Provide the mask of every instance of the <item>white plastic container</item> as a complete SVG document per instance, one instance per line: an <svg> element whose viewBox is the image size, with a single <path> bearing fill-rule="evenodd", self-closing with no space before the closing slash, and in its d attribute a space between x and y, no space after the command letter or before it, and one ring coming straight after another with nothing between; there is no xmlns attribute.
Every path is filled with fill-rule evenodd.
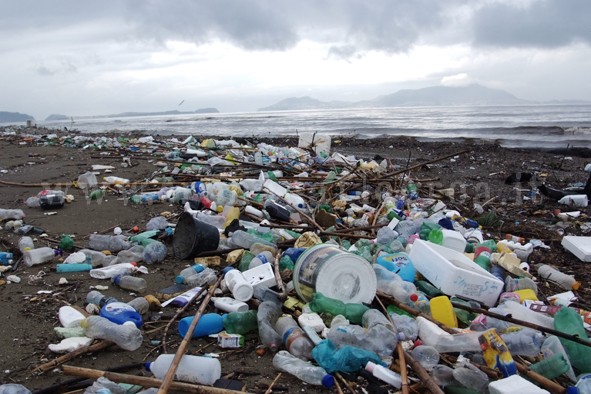
<svg viewBox="0 0 591 394"><path fill-rule="evenodd" d="M488 386L489 394L511 394L516 393L539 394L550 394L550 392L541 388L529 381L518 375L511 375L511 376L491 382Z"/></svg>
<svg viewBox="0 0 591 394"><path fill-rule="evenodd" d="M567 250L572 253L583 262L591 262L591 236L586 237L580 236L564 236L562 240L561 245Z"/></svg>
<svg viewBox="0 0 591 394"><path fill-rule="evenodd" d="M71 306L68 305L60 307L58 314L60 323L63 327L68 328L79 327L81 322L87 317L77 309Z"/></svg>
<svg viewBox="0 0 591 394"><path fill-rule="evenodd" d="M396 388L400 388L402 384L402 380L400 375L393 371L380 365L378 365L370 361L369 360L365 368L366 371L371 373L375 377L387 383Z"/></svg>
<svg viewBox="0 0 591 394"><path fill-rule="evenodd" d="M287 189L280 185L276 182L270 179L266 179L263 184L263 189L265 189L269 191L273 194L283 197L288 191Z"/></svg>
<svg viewBox="0 0 591 394"><path fill-rule="evenodd" d="M245 302L251 299L253 295L254 291L253 286L248 282L240 271L236 269L233 269L225 274L224 280L227 288L229 289L236 300Z"/></svg>
<svg viewBox="0 0 591 394"><path fill-rule="evenodd" d="M34 249L26 250L23 254L23 260L26 266L30 267L36 265L51 261L59 254L58 250L48 247L40 247Z"/></svg>
<svg viewBox="0 0 591 394"><path fill-rule="evenodd" d="M449 296L461 296L481 302L489 306L494 306L504 286L503 282L476 264L462 253L433 243L417 239L412 245L409 255L417 271L445 294Z"/></svg>
<svg viewBox="0 0 591 394"><path fill-rule="evenodd" d="M127 275L132 273L137 270L137 263L122 263L104 267L90 270L90 276L97 279L111 279L118 275Z"/></svg>
<svg viewBox="0 0 591 394"><path fill-rule="evenodd" d="M302 313L298 318L298 322L303 329L305 329L308 327L312 328L316 333L321 333L327 328L322 319L317 313L313 312L311 313Z"/></svg>
<svg viewBox="0 0 591 394"><path fill-rule="evenodd" d="M277 285L274 273L272 264L266 263L247 270L241 273L245 279L253 288L256 287L267 288Z"/></svg>
<svg viewBox="0 0 591 394"><path fill-rule="evenodd" d="M570 206L579 207L587 207L588 205L588 196L585 194L578 194L576 195L569 195L565 196L558 201L558 203Z"/></svg>
<svg viewBox="0 0 591 394"><path fill-rule="evenodd" d="M221 376L221 363L215 358L206 357L191 355L184 355L181 360L175 372L174 379L180 381L208 385L213 385ZM163 354L157 357L155 361L146 364L146 368L150 370L156 378L161 379L165 377L176 354Z"/></svg>
<svg viewBox="0 0 591 394"><path fill-rule="evenodd" d="M237 300L230 297L213 297L210 299L214 302L214 306L218 309L229 313L234 312L244 312L249 310L249 306L245 303Z"/></svg>
<svg viewBox="0 0 591 394"><path fill-rule="evenodd" d="M442 229L443 237L443 241L442 246L444 246L462 253L464 252L467 242L463 235L458 231L451 230L447 229Z"/></svg>

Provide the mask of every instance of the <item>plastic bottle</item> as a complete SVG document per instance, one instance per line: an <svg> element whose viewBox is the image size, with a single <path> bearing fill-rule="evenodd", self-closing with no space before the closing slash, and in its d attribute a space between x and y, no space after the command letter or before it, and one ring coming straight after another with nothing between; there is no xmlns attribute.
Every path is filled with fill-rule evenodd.
<svg viewBox="0 0 591 394"><path fill-rule="evenodd" d="M102 307L107 304L111 302L115 302L119 301L116 298L107 296L102 293L101 292L96 290L92 290L87 294L86 301L88 304L92 304L97 305L100 307Z"/></svg>
<svg viewBox="0 0 591 394"><path fill-rule="evenodd" d="M393 320L395 329L398 334L399 340L410 340L414 341L418 335L418 326L416 322L412 317L405 315L399 315L391 312L390 316Z"/></svg>
<svg viewBox="0 0 591 394"><path fill-rule="evenodd" d="M335 346L340 347L347 345L355 347L369 351L382 357L387 357L391 356L398 342L398 334L382 324L375 325L368 329L355 324L343 325L336 325L332 324L327 337Z"/></svg>
<svg viewBox="0 0 591 394"><path fill-rule="evenodd" d="M143 261L148 264L159 263L165 260L168 252L167 248L165 244L159 241L154 241L145 246L143 253Z"/></svg>
<svg viewBox="0 0 591 394"><path fill-rule="evenodd" d="M106 255L102 252L90 249L82 249L78 251L85 254L87 261L95 267L102 266L108 266L111 261L116 257L112 255Z"/></svg>
<svg viewBox="0 0 591 394"><path fill-rule="evenodd" d="M587 339L588 337L580 315L574 309L567 307L563 307L558 311L554 317L554 326L553 328L566 334L577 336L581 339ZM581 372L591 372L591 347L571 341L567 339L560 337L560 341L565 349L572 365Z"/></svg>
<svg viewBox="0 0 591 394"><path fill-rule="evenodd" d="M191 276L186 279L184 283L191 287L204 287L209 286L216 282L217 278L216 272L210 268L206 268L206 269L199 273Z"/></svg>
<svg viewBox="0 0 591 394"><path fill-rule="evenodd" d="M564 354L557 353L551 356L529 366L531 370L540 374L549 379L554 379L570 370L570 364Z"/></svg>
<svg viewBox="0 0 591 394"><path fill-rule="evenodd" d="M13 220L18 220L22 219L26 216L22 209L0 209L0 220L6 220L10 219Z"/></svg>
<svg viewBox="0 0 591 394"><path fill-rule="evenodd" d="M104 305L101 309L99 315L113 322L118 324L122 324L127 322L131 322L135 324L139 329L143 324L143 320L140 314L131 306L126 303L116 301L114 302L110 302Z"/></svg>
<svg viewBox="0 0 591 394"><path fill-rule="evenodd" d="M141 346L143 339L141 331L132 323L116 324L105 318L100 316L90 316L81 322L81 327L85 328L85 335L91 338L97 338L112 341L124 350L132 351L136 350Z"/></svg>
<svg viewBox="0 0 591 394"><path fill-rule="evenodd" d="M376 263L382 266L390 271L395 273L399 275L402 279L408 282L414 282L416 274L416 270L414 266L407 253L401 252L397 253L387 254L377 258Z"/></svg>
<svg viewBox="0 0 591 394"><path fill-rule="evenodd" d="M31 266L49 262L55 258L56 256L61 255L61 250L55 249L48 247L41 247L37 248L28 250L23 253L23 260L26 266L31 267Z"/></svg>
<svg viewBox="0 0 591 394"><path fill-rule="evenodd" d="M174 379L180 381L199 384L212 385L221 377L221 365L218 359L209 357L190 355L183 355L179 364L175 372ZM157 357L155 361L146 364L146 368L152 372L157 379L162 379L166 376L175 357L175 354L163 354Z"/></svg>
<svg viewBox="0 0 591 394"><path fill-rule="evenodd" d="M232 312L244 312L249 310L248 304L230 297L212 297L211 300L216 308L225 312L231 313Z"/></svg>
<svg viewBox="0 0 591 394"><path fill-rule="evenodd" d="M549 358L556 354L562 354L567 362L569 369L565 373L568 378L573 382L577 382L576 376L573 370L567 354L563 346L558 337L553 335L549 335L545 340L541 347L541 351L545 358Z"/></svg>
<svg viewBox="0 0 591 394"><path fill-rule="evenodd" d="M200 264L195 264L182 270L180 272L177 276L182 278L182 281L180 278L179 280L182 284L189 277L193 275L201 272L206 268L204 265Z"/></svg>
<svg viewBox="0 0 591 394"><path fill-rule="evenodd" d="M274 353L278 350L281 343L281 337L274 328L278 318L280 317L282 313L280 304L276 302L268 300L269 301L263 301L259 306L257 312L257 318L259 337L262 343Z"/></svg>
<svg viewBox="0 0 591 394"><path fill-rule="evenodd" d="M482 246L480 246L476 248L474 256L474 263L475 263L487 271L490 271L491 265L490 258L491 260L491 251L488 247Z"/></svg>
<svg viewBox="0 0 591 394"><path fill-rule="evenodd" d="M307 206L305 201L302 197L297 194L289 192L288 192L283 197L288 204L301 210L305 210Z"/></svg>
<svg viewBox="0 0 591 394"><path fill-rule="evenodd" d="M373 268L377 279L377 289L393 297L398 301L407 304L409 300L410 295L417 292L416 286L410 282L402 280L402 278L394 272L390 271L378 264L373 264Z"/></svg>
<svg viewBox="0 0 591 394"><path fill-rule="evenodd" d="M400 388L402 384L402 380L401 376L397 373L389 369L382 366L369 361L364 369L375 377L391 385L396 388Z"/></svg>
<svg viewBox="0 0 591 394"><path fill-rule="evenodd" d="M274 260L274 254L269 251L263 251L263 252L256 255L251 261L249 265L249 269L251 269L261 265L264 264L272 263Z"/></svg>
<svg viewBox="0 0 591 394"><path fill-rule="evenodd" d="M18 249L23 253L28 250L34 249L35 248L34 243L32 238L28 236L24 236L19 239L18 244Z"/></svg>
<svg viewBox="0 0 591 394"><path fill-rule="evenodd" d="M518 355L534 357L539 355L543 343L545 338L542 332L526 327L519 330L501 334L501 337L506 344L512 356Z"/></svg>
<svg viewBox="0 0 591 394"><path fill-rule="evenodd" d="M258 326L257 321L257 310L249 310L242 312L232 312L223 316L223 324L225 331L231 334L239 334L244 335L252 331L256 330Z"/></svg>
<svg viewBox="0 0 591 394"><path fill-rule="evenodd" d="M466 364L454 368L453 373L453 378L458 382L464 387L476 391L474 392L482 393L487 392L486 388L489 383L488 375L482 371L475 367L470 364Z"/></svg>
<svg viewBox="0 0 591 394"><path fill-rule="evenodd" d="M192 334L192 338L198 338L218 333L224 329L223 324L223 318L220 314L214 313L207 313L202 315L196 325ZM179 320L178 329L179 334L184 338L193 322L194 316L189 316Z"/></svg>
<svg viewBox="0 0 591 394"><path fill-rule="evenodd" d="M145 279L138 277L127 275L117 275L112 278L112 282L116 285L123 289L132 291L137 292L144 292L147 288L147 283Z"/></svg>
<svg viewBox="0 0 591 394"><path fill-rule="evenodd" d="M125 185L129 183L129 179L113 176L106 176L108 177L103 177L103 180L108 183L110 184L117 185Z"/></svg>
<svg viewBox="0 0 591 394"><path fill-rule="evenodd" d="M276 245L260 238L243 230L238 230L233 232L230 238L231 244L244 249L250 249L253 244L257 243L261 243L269 246L276 249Z"/></svg>
<svg viewBox="0 0 591 394"><path fill-rule="evenodd" d="M81 263L72 263L64 264L66 263L62 264L57 264L56 267L56 271L57 273L80 272L85 272L89 271L93 268L91 264Z"/></svg>
<svg viewBox="0 0 591 394"><path fill-rule="evenodd" d="M224 277L224 281L226 286L231 292L233 296L236 300L245 302L251 299L253 295L254 291L253 286L249 283L247 281L244 276L240 271L236 269L232 269L226 273Z"/></svg>
<svg viewBox="0 0 591 394"><path fill-rule="evenodd" d="M429 372L438 364L440 359L440 355L438 351L434 347L426 345L419 345L412 350L411 354L415 361L419 362L419 364Z"/></svg>
<svg viewBox="0 0 591 394"><path fill-rule="evenodd" d="M276 353L273 358L273 366L281 371L289 373L295 376L306 383L314 385L321 385L325 387L330 388L334 386L334 380L333 376L328 374L324 369L318 366L315 366L309 362L299 359L288 352L283 350Z"/></svg>
<svg viewBox="0 0 591 394"><path fill-rule="evenodd" d="M506 240L502 240L497 243L497 245L501 244L507 247L522 261L526 261L533 250L533 244L529 243L523 245L520 243Z"/></svg>
<svg viewBox="0 0 591 394"><path fill-rule="evenodd" d="M127 237L120 235L111 235L95 234L91 234L89 240L89 248L100 251L107 250L111 252L118 252L125 249L129 249L131 245L127 240Z"/></svg>
<svg viewBox="0 0 591 394"><path fill-rule="evenodd" d="M555 268L549 265L542 264L537 267L537 272L540 279L544 279L555 283L565 290L577 290L581 287L581 283L575 280L574 276L567 275L561 272Z"/></svg>
<svg viewBox="0 0 591 394"><path fill-rule="evenodd" d="M149 311L150 305L147 299L143 297L137 297L127 303L129 305L141 315L145 314Z"/></svg>
<svg viewBox="0 0 591 394"><path fill-rule="evenodd" d="M59 320L62 327L67 328L72 328L80 326L81 321L85 319L85 315L77 309L71 306L68 305L60 307L58 312Z"/></svg>
<svg viewBox="0 0 591 394"><path fill-rule="evenodd" d="M137 269L137 263L119 263L121 264L116 264L105 267L99 268L95 268L90 271L90 276L97 279L111 279L118 275L126 275L135 272Z"/></svg>
<svg viewBox="0 0 591 394"><path fill-rule="evenodd" d="M295 320L289 315L284 315L277 320L276 326L276 330L282 338L283 347L291 354L303 360L309 360L312 358L311 351L314 345L299 326Z"/></svg>
<svg viewBox="0 0 591 394"><path fill-rule="evenodd" d="M312 311L319 313L325 312L334 316L339 315L343 315L350 321L357 324L362 322L362 315L370 308L362 304L350 303L345 303L339 300L324 296L323 293L315 292L309 304Z"/></svg>
<svg viewBox="0 0 591 394"><path fill-rule="evenodd" d="M58 208L63 206L65 202L65 195L63 191L57 190L43 190L37 194L39 201L40 207L43 209L47 209Z"/></svg>

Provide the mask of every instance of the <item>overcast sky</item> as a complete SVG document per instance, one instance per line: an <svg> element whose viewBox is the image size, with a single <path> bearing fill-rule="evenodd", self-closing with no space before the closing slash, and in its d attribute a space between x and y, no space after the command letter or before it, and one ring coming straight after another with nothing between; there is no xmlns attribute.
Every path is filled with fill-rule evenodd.
<svg viewBox="0 0 591 394"><path fill-rule="evenodd" d="M531 100L591 100L591 0L209 0L94 1L72 0L0 0L0 110L28 113L40 121L53 112L70 116L115 113L127 111L192 110L205 107L216 107L222 112L254 111L284 98L307 95L322 100L364 100L406 88L473 83L506 90L521 98Z"/></svg>

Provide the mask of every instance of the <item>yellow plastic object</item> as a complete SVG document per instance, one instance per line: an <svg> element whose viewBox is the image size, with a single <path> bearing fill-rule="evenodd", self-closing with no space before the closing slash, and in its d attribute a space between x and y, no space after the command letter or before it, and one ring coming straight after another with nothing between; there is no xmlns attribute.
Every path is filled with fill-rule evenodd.
<svg viewBox="0 0 591 394"><path fill-rule="evenodd" d="M515 290L512 292L518 294L522 303L526 300L538 301L538 298L536 294L533 289L525 288L527 289Z"/></svg>
<svg viewBox="0 0 591 394"><path fill-rule="evenodd" d="M447 296L443 295L441 296L433 297L430 301L430 309L432 318L437 321L447 326L447 327L456 328L458 327L457 317L453 309L452 303Z"/></svg>

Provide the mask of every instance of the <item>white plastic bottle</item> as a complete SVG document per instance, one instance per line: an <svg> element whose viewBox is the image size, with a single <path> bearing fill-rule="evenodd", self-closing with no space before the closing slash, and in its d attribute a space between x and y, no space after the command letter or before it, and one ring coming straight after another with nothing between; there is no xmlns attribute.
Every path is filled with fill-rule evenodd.
<svg viewBox="0 0 591 394"><path fill-rule="evenodd" d="M126 275L135 272L137 269L137 263L123 263L90 270L90 276L97 279L111 279L118 275Z"/></svg>
<svg viewBox="0 0 591 394"><path fill-rule="evenodd" d="M18 249L23 253L28 250L34 249L35 248L34 243L32 238L28 236L24 236L19 239L18 244Z"/></svg>
<svg viewBox="0 0 591 394"><path fill-rule="evenodd" d="M141 331L137 328L135 324L131 322L127 322L123 324L116 324L105 318L100 316L89 316L79 324L85 329L85 335L91 338L97 338L112 341L124 350L132 351L136 350L141 346L143 339Z"/></svg>
<svg viewBox="0 0 591 394"><path fill-rule="evenodd" d="M245 302L251 299L253 295L254 291L253 286L249 283L246 280L242 273L238 269L233 269L226 273L224 279L225 285L231 292L233 296L236 300Z"/></svg>
<svg viewBox="0 0 591 394"><path fill-rule="evenodd" d="M314 385L321 385L325 387L330 388L334 386L334 377L326 372L322 367L316 366L308 362L298 358L286 351L282 350L282 351L277 352L273 358L273 366L281 371L289 373L295 376L306 383Z"/></svg>
<svg viewBox="0 0 591 394"><path fill-rule="evenodd" d="M539 278L547 280L557 284L562 288L566 290L578 290L581 285L573 276L568 275L561 272L555 268L549 265L542 264L537 267L537 271Z"/></svg>
<svg viewBox="0 0 591 394"><path fill-rule="evenodd" d="M276 325L276 330L282 338L284 348L291 354L301 359L306 360L312 359L311 352L314 346L312 342L298 325L296 321L289 315L284 315L277 320Z"/></svg>
<svg viewBox="0 0 591 394"><path fill-rule="evenodd" d="M369 360L366 366L365 370L370 373L375 377L393 386L393 387L400 388L402 384L401 376L397 373L391 370L380 365L374 363Z"/></svg>
<svg viewBox="0 0 591 394"><path fill-rule="evenodd" d="M191 355L183 355L175 372L174 379L180 381L208 385L213 385L221 376L221 365L218 359L214 358ZM176 354L163 354L157 357L155 361L146 364L146 368L150 370L156 378L161 379L165 377Z"/></svg>
<svg viewBox="0 0 591 394"><path fill-rule="evenodd" d="M229 297L212 297L211 299L213 302L215 307L218 309L228 313L235 312L245 312L249 310L249 306L245 302L239 301L233 298Z"/></svg>
<svg viewBox="0 0 591 394"><path fill-rule="evenodd" d="M31 267L31 266L41 264L53 260L56 256L60 254L59 250L48 247L41 247L37 248L28 250L23 253L23 260L26 266Z"/></svg>
<svg viewBox="0 0 591 394"><path fill-rule="evenodd" d="M79 327L81 322L85 319L85 315L77 309L68 305L60 307L58 314L61 325L65 328L70 328Z"/></svg>
<svg viewBox="0 0 591 394"><path fill-rule="evenodd" d="M112 278L113 283L121 288L125 290L134 291L139 293L144 292L147 288L147 283L144 278L127 275L117 275Z"/></svg>

